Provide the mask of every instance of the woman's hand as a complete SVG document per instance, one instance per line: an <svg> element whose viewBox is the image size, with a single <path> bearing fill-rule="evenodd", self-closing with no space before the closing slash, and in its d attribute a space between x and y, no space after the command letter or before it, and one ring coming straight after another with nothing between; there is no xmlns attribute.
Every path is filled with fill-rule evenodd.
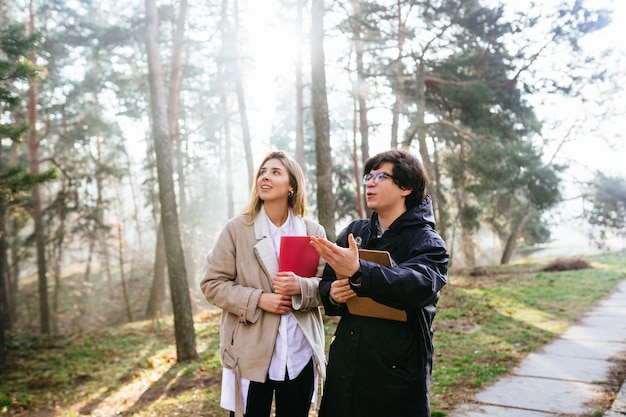
<svg viewBox="0 0 626 417"><path fill-rule="evenodd" d="M273 293L262 293L259 299L257 306L263 310L271 313L280 314L286 314L293 311L291 299L291 295L285 295Z"/></svg>
<svg viewBox="0 0 626 417"><path fill-rule="evenodd" d="M273 277L273 282L274 292L278 294L291 296L301 294L301 290L299 282L296 274L292 272L279 272Z"/></svg>

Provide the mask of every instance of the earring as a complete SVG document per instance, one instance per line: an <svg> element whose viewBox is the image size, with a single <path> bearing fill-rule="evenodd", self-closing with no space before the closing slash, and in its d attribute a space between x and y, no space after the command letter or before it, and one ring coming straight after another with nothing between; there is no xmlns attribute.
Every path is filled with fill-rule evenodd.
<svg viewBox="0 0 626 417"><path fill-rule="evenodd" d="M291 189L288 194L289 198L293 197L294 193L293 189L292 191Z"/></svg>

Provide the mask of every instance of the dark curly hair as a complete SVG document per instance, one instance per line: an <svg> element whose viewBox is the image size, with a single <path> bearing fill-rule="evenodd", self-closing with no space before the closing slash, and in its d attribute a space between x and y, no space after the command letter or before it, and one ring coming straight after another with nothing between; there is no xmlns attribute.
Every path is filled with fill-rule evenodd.
<svg viewBox="0 0 626 417"><path fill-rule="evenodd" d="M429 182L428 175L420 159L407 151L398 149L393 149L378 154L369 158L364 165L364 173L366 174L379 168L384 162L391 162L394 166L392 174L393 180L400 188L413 190L406 198L405 203L408 210L421 204L426 197L426 188Z"/></svg>

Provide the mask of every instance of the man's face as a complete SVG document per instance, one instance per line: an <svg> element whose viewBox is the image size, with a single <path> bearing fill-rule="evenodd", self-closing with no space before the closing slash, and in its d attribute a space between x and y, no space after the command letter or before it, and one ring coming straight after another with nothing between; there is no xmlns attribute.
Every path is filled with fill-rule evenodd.
<svg viewBox="0 0 626 417"><path fill-rule="evenodd" d="M366 190L366 199L368 208L376 212L380 216L396 214L400 215L406 210L405 201L406 196L410 194L411 190L405 190L400 188L393 180L393 171L394 165L390 162L385 162L377 169L373 170L365 175L365 179L369 179L365 182Z"/></svg>

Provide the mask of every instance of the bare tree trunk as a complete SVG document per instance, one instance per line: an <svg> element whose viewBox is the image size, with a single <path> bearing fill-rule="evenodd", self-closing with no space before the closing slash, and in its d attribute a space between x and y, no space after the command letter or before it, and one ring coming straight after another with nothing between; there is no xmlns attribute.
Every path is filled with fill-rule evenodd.
<svg viewBox="0 0 626 417"><path fill-rule="evenodd" d="M103 195L104 191L103 178L102 143L102 135L100 127L96 125L96 133L95 137L96 145L96 156L95 160L96 168L95 172L96 192L97 197L96 204L96 214L95 237L98 241L100 246L107 282L109 297L113 300L114 292L114 286L111 272L109 251L108 244L108 231L105 226L104 211L104 200ZM94 55L94 66L93 70L94 84L94 113L96 120L100 120L99 85L99 52L96 48Z"/></svg>
<svg viewBox="0 0 626 417"><path fill-rule="evenodd" d="M361 10L361 0L353 0L353 15L351 27L354 39L356 70L357 74L356 85L354 89L358 105L359 123L359 131L361 138L361 159L364 163L369 157L369 125L367 115L367 103L364 90L365 84L364 80L366 78L363 61L363 53L362 30L361 23L363 18Z"/></svg>
<svg viewBox="0 0 626 417"><path fill-rule="evenodd" d="M11 322L9 315L8 300L9 285L8 284L7 258L6 254L7 250L6 241L6 208L3 199L0 199L0 374L6 361L6 351L5 336L6 332L10 330ZM3 158L2 147L0 147L0 172L3 172ZM0 19L1 13L2 0L0 0Z"/></svg>
<svg viewBox="0 0 626 417"><path fill-rule="evenodd" d="M123 297L125 304L128 321L132 323L132 314L129 301L129 296L127 288L125 275L124 264L124 255L123 244L122 229L121 223L119 223L117 229L118 227L118 258L120 273L121 282L123 293Z"/></svg>
<svg viewBox="0 0 626 417"><path fill-rule="evenodd" d="M131 168L131 163L130 158L127 151L125 149L124 153L126 157L127 165L126 177L128 178L128 184L130 188L132 198L133 208L133 219L136 226L134 231L137 233L139 253L144 253L143 251L144 245L142 235L143 235L141 225L138 206L137 201L137 193L135 189L135 184Z"/></svg>
<svg viewBox="0 0 626 417"><path fill-rule="evenodd" d="M304 100L303 96L302 55L302 48L298 47L297 52L295 68L296 82L295 81L296 93L296 147L295 158L304 171L306 166L304 130ZM297 0L296 4L297 14L296 23L298 46L303 45L303 18L304 0Z"/></svg>
<svg viewBox="0 0 626 417"><path fill-rule="evenodd" d="M67 232L66 227L66 223L68 211L67 202L67 194L64 182L61 189L58 193L56 199L56 203L59 208L59 224L54 233L55 237L51 242L50 257L53 263L51 268L53 272L54 284L52 299L52 327L55 333L59 332L57 318L59 303L59 297L61 290L61 278L65 238Z"/></svg>
<svg viewBox="0 0 626 417"><path fill-rule="evenodd" d="M48 293L47 272L45 252L45 239L44 226L42 218L42 207L40 189L40 185L36 182L32 189L31 193L33 209L32 213L34 222L34 232L36 245L39 295L40 328L41 334L50 334L50 311L48 299ZM37 103L38 89L37 84L33 81L29 81L29 124L32 126L28 138L28 149L30 165L30 173L36 176L40 173L39 164L39 144L36 126L38 117L37 110ZM30 15L29 26L30 33L35 33L33 0L29 1L29 11ZM34 50L31 54L32 63L37 61Z"/></svg>
<svg viewBox="0 0 626 417"><path fill-rule="evenodd" d="M9 287L7 277L8 275L6 265L6 212L4 203L0 203L0 374L6 361L6 354L5 333L10 330L11 321L9 316L8 299L8 291ZM0 173L2 170L2 153L0 149Z"/></svg>
<svg viewBox="0 0 626 417"><path fill-rule="evenodd" d="M251 139L249 127L243 83L240 70L238 40L239 27L238 10L238 1L235 0L233 13L234 17L234 23L233 27L235 43L234 47L235 57L233 64L233 76L235 80L237 97L242 128L243 142L245 152L246 162L248 170L248 183L250 189L254 184L254 175L253 158L251 146Z"/></svg>
<svg viewBox="0 0 626 417"><path fill-rule="evenodd" d="M353 139L353 154L355 181L357 193L357 209L360 217L364 218L370 215L372 211L365 205L365 198L362 192L360 167L369 157L369 125L367 115L367 103L365 95L365 74L363 60L362 23L363 18L361 4L361 0L355 0L352 2L353 8L353 17L351 21L351 28L353 35L355 50L356 72L356 80L353 88L353 92L355 103L355 124L358 125L358 130L361 140L361 156L360 161L357 156L356 135L356 126L355 127L355 136Z"/></svg>
<svg viewBox="0 0 626 417"><path fill-rule="evenodd" d="M91 267L93 255L94 248L94 244L95 244L92 236L90 236L89 238L88 257L87 255L86 266L83 281L86 283L91 281Z"/></svg>
<svg viewBox="0 0 626 417"><path fill-rule="evenodd" d="M471 231L465 227L461 226L461 246L465 262L465 266L469 268L474 268L476 265L475 247L475 243Z"/></svg>
<svg viewBox="0 0 626 417"><path fill-rule="evenodd" d="M312 111L315 130L317 181L317 200L318 218L321 225L325 227L328 238L333 241L336 237L335 232L334 203L332 183L332 170L330 140L330 127L326 89L325 70L325 61L323 45L324 31L324 0L312 0L311 52Z"/></svg>
<svg viewBox="0 0 626 417"><path fill-rule="evenodd" d="M517 245L517 242L521 235L524 229L534 210L533 206L530 202L523 216L515 226L512 231L507 240L500 262L503 265L507 264L511 261L512 257Z"/></svg>
<svg viewBox="0 0 626 417"><path fill-rule="evenodd" d="M393 88L395 100L392 111L391 142L391 147L394 148L398 147L399 142L398 138L399 122L403 107L402 91L403 79L403 67L402 60L406 29L405 24L402 18L402 2L398 0L397 4L398 36L398 54L393 65L394 71L394 80L395 88Z"/></svg>
<svg viewBox="0 0 626 417"><path fill-rule="evenodd" d="M444 240L447 240L449 232L448 228L449 222L449 215L443 203L444 199L443 194L443 190L440 184L442 183L438 153L437 144L433 139L433 164L432 162L434 178L431 178L431 186L429 192L431 194L434 213L437 213L437 230Z"/></svg>
<svg viewBox="0 0 626 417"><path fill-rule="evenodd" d="M16 245L9 248L11 262L6 264L7 268L7 272L9 272L8 279L8 289L7 300L8 304L9 328L11 328L17 316L17 308L15 300L15 294L17 294L19 288L18 284L21 270L20 265L20 250ZM11 231L12 241L16 242L18 238L17 231L20 228L15 224L19 222L15 218L12 223Z"/></svg>
<svg viewBox="0 0 626 417"><path fill-rule="evenodd" d="M229 52L232 47L232 30L228 18L227 7L228 9L228 0L222 0L221 21L221 35L222 39L221 52L221 58L219 64L218 83L222 100L222 114L224 133L224 154L226 165L226 173L225 171L227 185L226 189L227 197L227 214L229 219L234 216L234 184L232 164L232 144L230 120L230 102L226 83L227 65Z"/></svg>
<svg viewBox="0 0 626 417"><path fill-rule="evenodd" d="M357 121L358 117L357 108L356 92L354 95L354 100L353 104L354 108L353 121L353 145L352 143L353 153L352 157L353 161L353 169L355 177L356 189L357 210L360 218L365 218L366 214L364 198L362 191L360 169L360 161L357 150L358 149L357 142Z"/></svg>
<svg viewBox="0 0 626 417"><path fill-rule="evenodd" d="M157 231L157 238L155 252L155 260L152 284L146 312L146 317L149 319L156 319L164 312L165 288L166 257L162 226L159 223Z"/></svg>
<svg viewBox="0 0 626 417"><path fill-rule="evenodd" d="M163 79L161 68L161 62L158 41L158 13L156 0L146 0L146 43L147 47L150 91L152 117L161 210L161 218L164 234L172 302L178 362L194 359L198 357L196 348L195 335L188 281L186 275L184 256L182 247L173 178L172 159L169 143Z"/></svg>
<svg viewBox="0 0 626 417"><path fill-rule="evenodd" d="M158 192L150 192L150 200L154 208L153 215L156 226L156 244L154 253L153 276L151 290L146 309L146 317L153 320L165 312L164 306L167 265L166 254L161 221L158 214L160 207ZM154 141L149 135L146 139L148 145L146 151L146 157L149 166L156 166L155 156L156 152L154 148ZM151 126L153 123L153 116L151 111L149 116Z"/></svg>
<svg viewBox="0 0 626 417"><path fill-rule="evenodd" d="M184 162L183 164L184 153L182 150L182 143L179 130L178 117L180 98L180 93L182 82L182 48L185 30L185 25L187 14L187 0L181 0L179 10L173 42L169 86L169 95L167 108L170 146L176 156L176 169L178 181L179 202L181 213L186 213L186 200L185 183Z"/></svg>
<svg viewBox="0 0 626 417"><path fill-rule="evenodd" d="M9 298L8 294L10 289L8 276L8 272L6 236L6 208L4 200L0 198L0 373L2 373L6 360L6 351L5 336L6 332L10 330L12 323L9 313ZM0 0L0 30L2 29L3 5L3 0ZM0 172L3 172L3 156L2 147L0 147ZM2 52L1 45L2 45L0 37L0 53Z"/></svg>

